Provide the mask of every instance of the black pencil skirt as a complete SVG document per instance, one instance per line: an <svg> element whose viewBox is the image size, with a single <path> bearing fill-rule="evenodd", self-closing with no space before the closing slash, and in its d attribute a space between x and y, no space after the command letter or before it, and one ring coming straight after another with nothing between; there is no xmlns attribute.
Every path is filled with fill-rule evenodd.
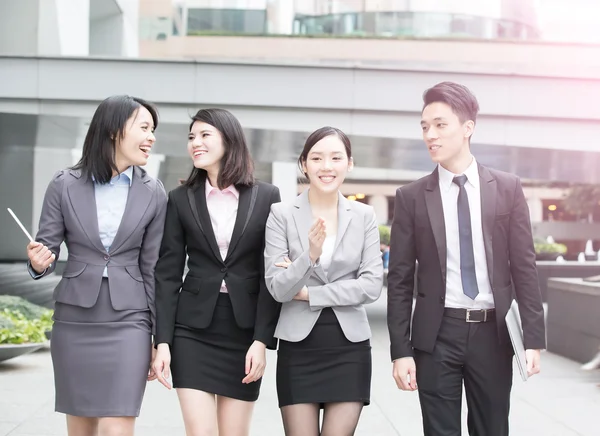
<svg viewBox="0 0 600 436"><path fill-rule="evenodd" d="M247 352L253 341L253 329L239 329L235 320L229 294L220 292L211 323L206 329L192 329L180 325L176 325L171 353L172 354L171 369L174 388L194 389L226 397L252 402L258 399L262 379L249 384L241 383L245 376L245 361Z"/></svg>
<svg viewBox="0 0 600 436"><path fill-rule="evenodd" d="M321 313L311 333L301 342L291 342L280 340L276 377L279 407L303 403L318 403L322 408L325 403L342 402L359 402L369 406L372 368L370 340L352 343L346 338L332 309L327 307Z"/></svg>

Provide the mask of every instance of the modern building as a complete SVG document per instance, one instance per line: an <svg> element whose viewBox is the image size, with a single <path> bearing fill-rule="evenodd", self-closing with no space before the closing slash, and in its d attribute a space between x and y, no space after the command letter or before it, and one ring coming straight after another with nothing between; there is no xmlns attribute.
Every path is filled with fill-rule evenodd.
<svg viewBox="0 0 600 436"><path fill-rule="evenodd" d="M144 37L162 39L170 34L176 37L207 34L286 35L319 35L365 37L455 37L464 38L532 40L538 39L540 35L536 19L534 0L465 0L459 1L411 0L234 0L142 0L142 8L149 27L156 28L156 32L147 32ZM169 21L172 25L171 31L166 27ZM151 26L153 12L155 21Z"/></svg>
<svg viewBox="0 0 600 436"><path fill-rule="evenodd" d="M0 206L13 208L35 231L45 190L52 173L77 161L90 117L98 103L108 95L122 93L138 95L158 103L161 115L156 150L147 169L172 189L190 169L185 147L189 118L199 107L218 106L231 110L245 126L260 178L278 184L287 200L304 188L297 181L296 159L308 133L325 124L335 125L351 135L356 167L344 186L344 195L373 205L382 224L390 220L395 187L428 173L433 168L422 143L419 122L422 90L444 79L465 83L477 94L482 108L473 145L482 163L519 174L526 184L526 194L533 221L544 226L561 212L561 199L569 183L600 183L598 146L591 139L599 136L600 109L593 103L600 98L600 47L541 43L533 9L528 2L363 1L197 0L87 0L70 9L68 0L21 0L33 9L18 8L15 1L0 3L0 131ZM22 236L10 231L0 249L0 260L23 257ZM521 32L499 35L497 29L510 23ZM15 228L8 214L0 214L2 229ZM334 22L329 34L313 23ZM11 43L8 26L22 39ZM454 3L472 3L470 8L459 9ZM354 34L358 27L369 34Z"/></svg>

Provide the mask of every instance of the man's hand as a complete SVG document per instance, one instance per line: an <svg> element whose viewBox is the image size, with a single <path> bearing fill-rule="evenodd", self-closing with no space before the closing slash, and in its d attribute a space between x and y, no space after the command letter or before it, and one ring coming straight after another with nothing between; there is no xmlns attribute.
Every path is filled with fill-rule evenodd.
<svg viewBox="0 0 600 436"><path fill-rule="evenodd" d="M529 377L539 373L541 369L540 365L541 363L541 350L527 349L526 352L527 372Z"/></svg>
<svg viewBox="0 0 600 436"><path fill-rule="evenodd" d="M393 363L393 377L399 389L406 391L413 391L417 390L416 371L416 366L413 357L406 357L397 359Z"/></svg>

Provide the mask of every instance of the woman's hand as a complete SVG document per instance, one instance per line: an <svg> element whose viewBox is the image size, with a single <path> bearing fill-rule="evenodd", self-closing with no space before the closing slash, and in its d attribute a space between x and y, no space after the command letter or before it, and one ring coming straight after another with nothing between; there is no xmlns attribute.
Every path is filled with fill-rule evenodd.
<svg viewBox="0 0 600 436"><path fill-rule="evenodd" d="M55 255L44 245L38 242L32 241L27 246L27 254L31 264L32 269L38 274L42 274L55 260Z"/></svg>
<svg viewBox="0 0 600 436"><path fill-rule="evenodd" d="M295 300L305 301L309 301L308 290L306 286L305 286L292 298ZM290 259L287 257L285 257L283 262L279 262L275 264L278 267L284 268L288 268L292 263Z"/></svg>
<svg viewBox="0 0 600 436"><path fill-rule="evenodd" d="M167 389L171 390L171 385L167 379L170 378L170 368L171 356L169 346L167 343L162 343L157 346L156 353L153 353L154 355L151 368L151 374L153 372L160 383L164 385Z"/></svg>
<svg viewBox="0 0 600 436"><path fill-rule="evenodd" d="M325 222L322 218L318 218L312 226L309 231L309 254L311 261L313 264L318 260L322 253L323 243L326 237L326 233Z"/></svg>
<svg viewBox="0 0 600 436"><path fill-rule="evenodd" d="M266 345L259 341L255 340L249 349L246 355L245 368L246 377L242 381L242 383L247 384L257 381L263 376L266 366Z"/></svg>
<svg viewBox="0 0 600 436"><path fill-rule="evenodd" d="M156 357L157 350L151 345L152 354L151 357L149 372L148 374L147 381L152 381L157 379L157 375L152 366L152 364L154 361Z"/></svg>

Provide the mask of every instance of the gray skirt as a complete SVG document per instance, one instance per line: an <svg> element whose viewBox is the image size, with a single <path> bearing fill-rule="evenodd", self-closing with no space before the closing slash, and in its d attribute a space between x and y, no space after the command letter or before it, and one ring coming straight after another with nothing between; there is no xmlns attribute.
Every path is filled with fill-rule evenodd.
<svg viewBox="0 0 600 436"><path fill-rule="evenodd" d="M86 308L60 303L55 303L54 322L51 340L51 354L54 368L55 390L55 411L70 415L85 417L138 417L146 385L151 356L151 331L149 310L135 310L115 311L112 306L107 278L103 278L98 299L94 307Z"/></svg>

